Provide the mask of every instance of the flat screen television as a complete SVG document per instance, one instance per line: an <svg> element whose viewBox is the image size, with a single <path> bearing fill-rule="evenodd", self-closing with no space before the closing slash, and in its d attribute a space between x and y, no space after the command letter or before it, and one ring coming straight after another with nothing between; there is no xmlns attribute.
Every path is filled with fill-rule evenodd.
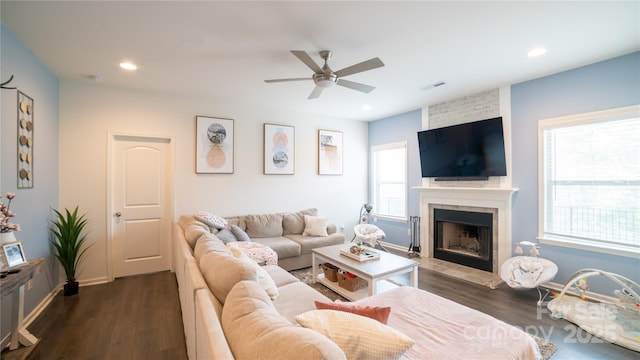
<svg viewBox="0 0 640 360"><path fill-rule="evenodd" d="M427 130L418 132L418 137L422 178L436 178L436 180L484 180L491 176L506 176L506 162L502 116L494 118Z"/></svg>

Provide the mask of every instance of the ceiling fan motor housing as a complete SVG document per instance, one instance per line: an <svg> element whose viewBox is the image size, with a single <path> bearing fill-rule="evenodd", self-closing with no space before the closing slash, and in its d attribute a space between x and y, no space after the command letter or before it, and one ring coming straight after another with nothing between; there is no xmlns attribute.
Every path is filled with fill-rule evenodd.
<svg viewBox="0 0 640 360"><path fill-rule="evenodd" d="M323 88L328 88L332 86L336 83L337 79L336 75L332 73L326 74L322 73L324 74L315 74L313 75L313 79L316 85L317 86Z"/></svg>

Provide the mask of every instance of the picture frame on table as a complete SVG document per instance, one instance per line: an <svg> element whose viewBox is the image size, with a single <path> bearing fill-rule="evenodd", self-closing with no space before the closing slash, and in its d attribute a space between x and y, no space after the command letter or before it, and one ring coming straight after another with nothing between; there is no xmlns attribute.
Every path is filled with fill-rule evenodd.
<svg viewBox="0 0 640 360"><path fill-rule="evenodd" d="M0 251L0 268L4 271L24 265L28 262L22 243L18 241L19 242L14 242L6 243L2 244Z"/></svg>
<svg viewBox="0 0 640 360"><path fill-rule="evenodd" d="M234 137L234 120L230 119L204 116L196 116L196 174L234 174L234 148L235 144Z"/></svg>
<svg viewBox="0 0 640 360"><path fill-rule="evenodd" d="M264 129L263 152L263 171L265 175L291 175L295 174L295 126L272 124L264 123Z"/></svg>
<svg viewBox="0 0 640 360"><path fill-rule="evenodd" d="M343 133L339 131L326 130L320 129L318 132L318 175L343 175Z"/></svg>

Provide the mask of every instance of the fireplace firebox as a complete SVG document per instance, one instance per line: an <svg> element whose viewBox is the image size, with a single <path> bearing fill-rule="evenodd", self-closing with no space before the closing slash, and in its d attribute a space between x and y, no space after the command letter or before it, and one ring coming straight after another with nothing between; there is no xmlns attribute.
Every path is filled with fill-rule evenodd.
<svg viewBox="0 0 640 360"><path fill-rule="evenodd" d="M435 208L433 213L434 217L434 238L433 257L439 259L459 264L490 272L493 270L493 214L489 213L442 209Z"/></svg>

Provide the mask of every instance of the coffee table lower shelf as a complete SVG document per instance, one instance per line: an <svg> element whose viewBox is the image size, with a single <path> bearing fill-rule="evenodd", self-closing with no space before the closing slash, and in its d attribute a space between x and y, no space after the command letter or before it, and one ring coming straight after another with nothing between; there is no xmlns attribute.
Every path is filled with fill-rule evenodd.
<svg viewBox="0 0 640 360"><path fill-rule="evenodd" d="M324 274L320 273L317 276L317 280L322 284L333 291L352 301L354 301L365 298L369 296L368 291L368 285L362 288L355 291L350 291L342 287L340 287L338 282L333 282L325 278ZM387 280L377 280L377 293L379 293L390 290L399 286Z"/></svg>

